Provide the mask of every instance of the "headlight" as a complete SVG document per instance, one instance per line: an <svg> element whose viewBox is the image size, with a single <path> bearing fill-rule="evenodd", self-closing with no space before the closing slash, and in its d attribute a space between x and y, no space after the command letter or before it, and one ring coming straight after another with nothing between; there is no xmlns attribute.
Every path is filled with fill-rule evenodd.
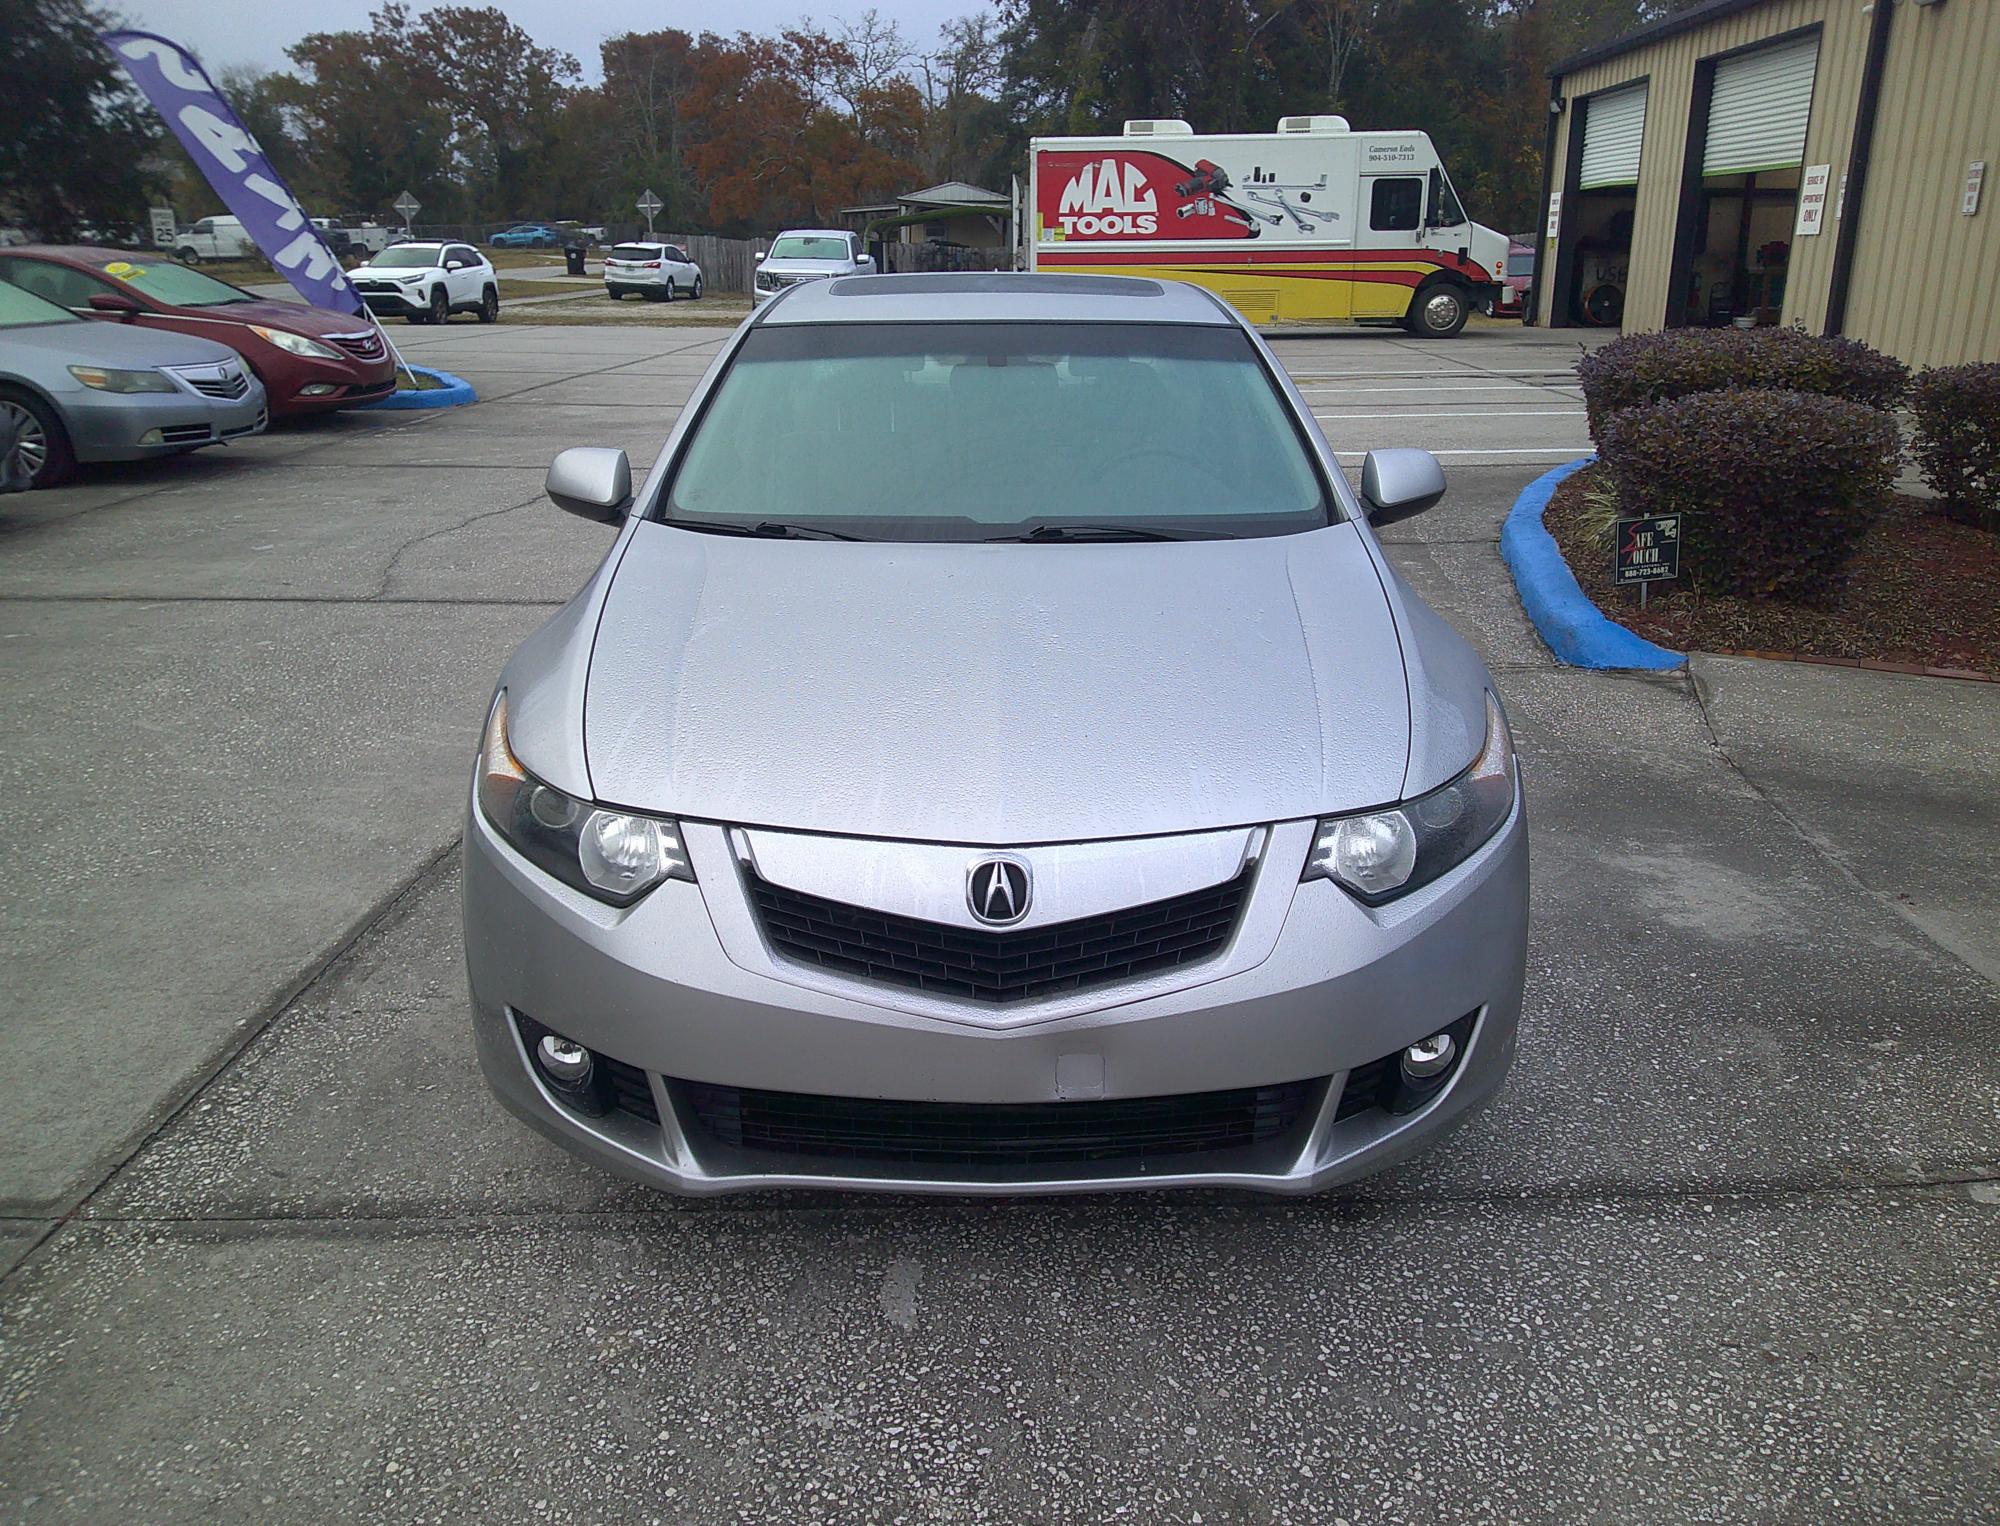
<svg viewBox="0 0 2000 1526"><path fill-rule="evenodd" d="M415 273L394 277L400 284L411 284L419 282L424 279L427 272L420 271Z"/></svg>
<svg viewBox="0 0 2000 1526"><path fill-rule="evenodd" d="M68 369L75 378L89 388L114 393L162 393L176 390L173 382L157 370L119 370L72 364Z"/></svg>
<svg viewBox="0 0 2000 1526"><path fill-rule="evenodd" d="M296 355L315 358L341 359L340 352L307 337L256 325L249 325L251 331L275 347Z"/></svg>
<svg viewBox="0 0 2000 1526"><path fill-rule="evenodd" d="M574 798L530 776L513 756L508 742L506 693L495 699L487 724L480 755L477 794L481 809L494 828L525 857L561 881L597 899L618 906L629 905L665 879L695 880L675 821L604 809Z"/></svg>
<svg viewBox="0 0 2000 1526"><path fill-rule="evenodd" d="M1366 903L1376 906L1425 885L1461 864L1493 835L1512 812L1516 790L1515 762L1508 727L1495 698L1486 694L1486 737L1481 753L1464 773L1441 788L1391 809L1322 820L1302 878L1329 878Z"/></svg>

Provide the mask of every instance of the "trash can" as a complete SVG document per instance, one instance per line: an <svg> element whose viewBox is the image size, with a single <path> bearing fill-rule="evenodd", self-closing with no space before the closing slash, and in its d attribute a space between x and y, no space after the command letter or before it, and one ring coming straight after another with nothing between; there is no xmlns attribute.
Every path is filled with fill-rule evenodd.
<svg viewBox="0 0 2000 1526"><path fill-rule="evenodd" d="M581 276L586 275L585 264L585 246L573 243L564 246L564 253L568 275Z"/></svg>

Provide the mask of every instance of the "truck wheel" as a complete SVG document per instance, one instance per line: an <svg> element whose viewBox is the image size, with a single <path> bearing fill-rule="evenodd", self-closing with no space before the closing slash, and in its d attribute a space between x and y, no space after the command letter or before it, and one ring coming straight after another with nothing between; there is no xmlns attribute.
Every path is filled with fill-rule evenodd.
<svg viewBox="0 0 2000 1526"><path fill-rule="evenodd" d="M29 394L0 390L0 416L14 426L14 467L27 478L31 490L55 486L69 478L75 467L74 454L61 423L45 405Z"/></svg>
<svg viewBox="0 0 2000 1526"><path fill-rule="evenodd" d="M201 257L198 251L191 246L183 246L176 250L176 257L180 262L190 265L198 265L201 261Z"/></svg>
<svg viewBox="0 0 2000 1526"><path fill-rule="evenodd" d="M1453 284L1438 284L1419 291L1404 321L1408 331L1417 337L1444 338L1457 336L1464 327L1471 310L1470 298L1465 289Z"/></svg>
<svg viewBox="0 0 2000 1526"><path fill-rule="evenodd" d="M499 316L500 304L496 287L490 285L484 288L480 305L477 311L479 322L490 324L496 322Z"/></svg>

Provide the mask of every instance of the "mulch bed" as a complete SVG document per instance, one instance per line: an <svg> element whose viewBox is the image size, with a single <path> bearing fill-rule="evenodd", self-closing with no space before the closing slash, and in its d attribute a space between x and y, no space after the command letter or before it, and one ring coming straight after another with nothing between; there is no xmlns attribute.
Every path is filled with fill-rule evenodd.
<svg viewBox="0 0 2000 1526"><path fill-rule="evenodd" d="M1678 583L1654 585L1642 615L1636 590L1612 586L1610 549L1590 535L1584 501L1597 467L1578 471L1560 484L1543 517L1583 590L1608 617L1667 649L1802 657L2000 677L2000 536L1953 522L1936 513L1926 500L1897 495L1889 512L1867 533L1848 565L1846 586L1826 609L1769 599L1701 595Z"/></svg>

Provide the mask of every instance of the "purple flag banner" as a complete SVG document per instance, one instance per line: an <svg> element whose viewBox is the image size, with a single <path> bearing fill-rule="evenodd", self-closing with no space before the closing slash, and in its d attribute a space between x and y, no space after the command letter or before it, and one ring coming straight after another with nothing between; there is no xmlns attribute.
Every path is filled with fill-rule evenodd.
<svg viewBox="0 0 2000 1526"><path fill-rule="evenodd" d="M213 187L273 265L311 305L359 315L366 311L338 262L261 150L193 56L177 44L149 32L111 31L99 35L175 133Z"/></svg>

